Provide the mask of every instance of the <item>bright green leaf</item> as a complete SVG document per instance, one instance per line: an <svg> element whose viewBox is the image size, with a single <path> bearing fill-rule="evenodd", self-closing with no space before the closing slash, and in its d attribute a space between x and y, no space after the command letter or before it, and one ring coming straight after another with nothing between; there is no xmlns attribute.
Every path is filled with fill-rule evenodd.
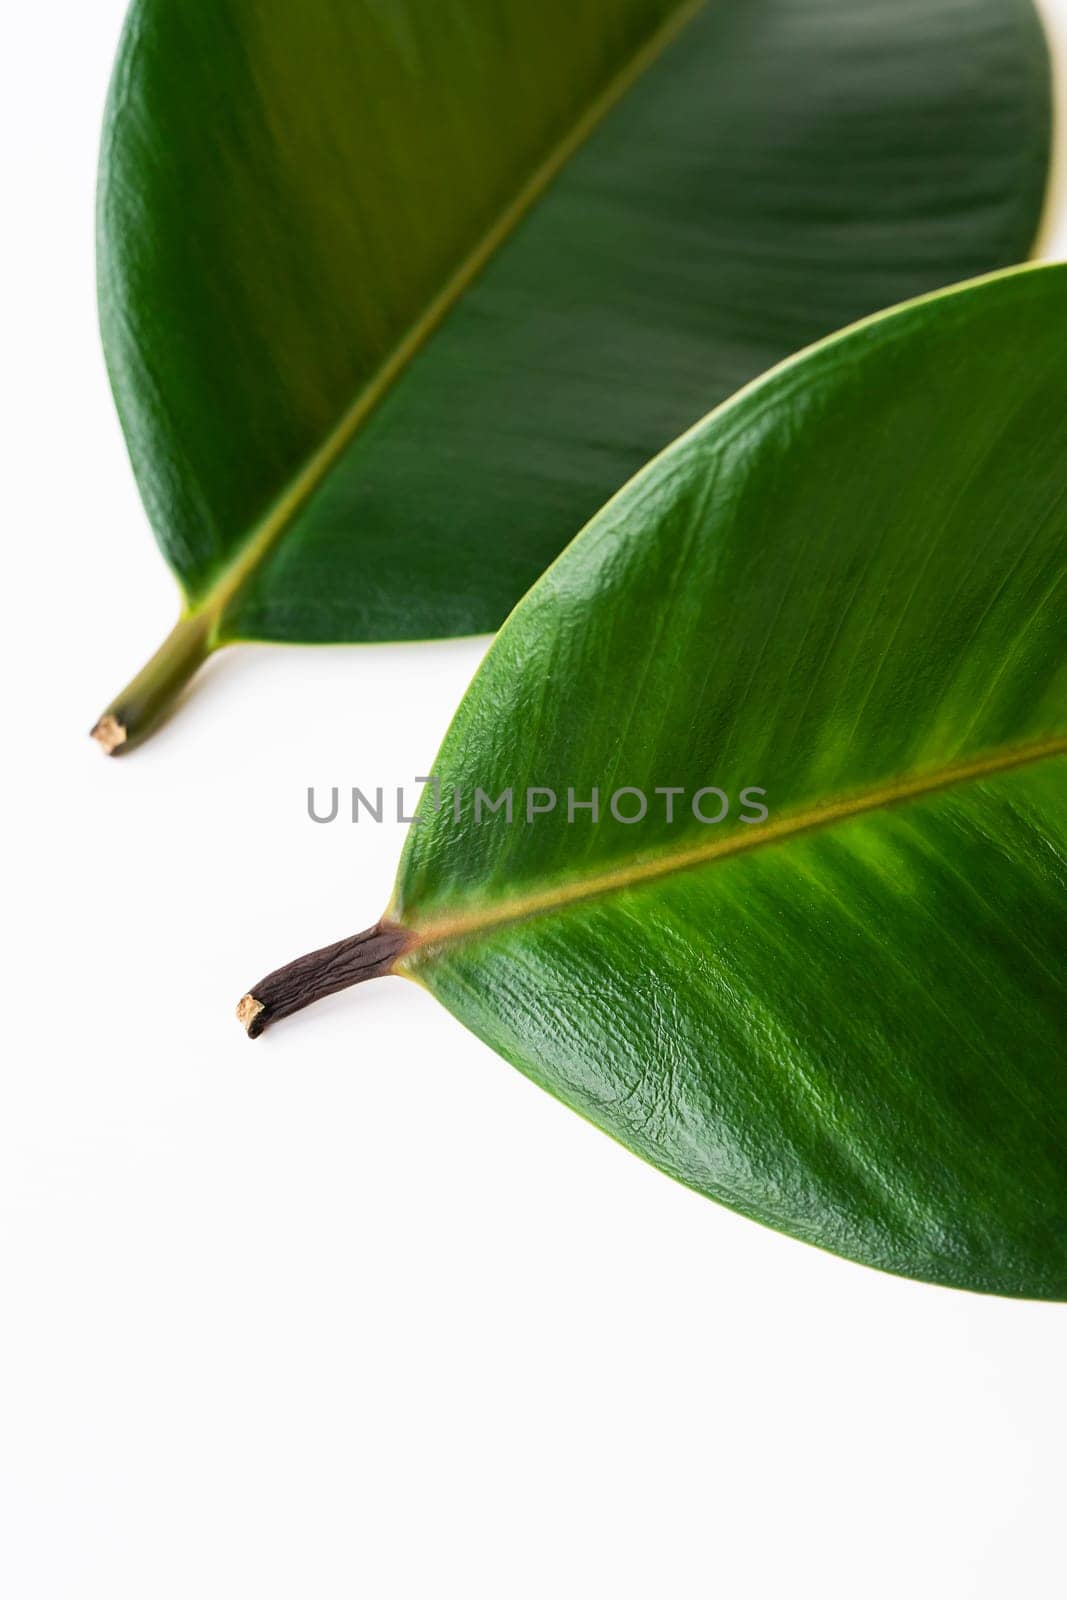
<svg viewBox="0 0 1067 1600"><path fill-rule="evenodd" d="M161 546L184 589L185 618L154 661L111 706L98 734L106 745L143 737L208 651L235 638L319 642L435 636L491 630L602 500L682 428L783 355L861 315L926 290L1024 258L1031 244L1045 188L1049 115L1046 48L1029 0L311 0L134 0L116 68L103 141L99 210L100 306L107 361L138 480Z"/></svg>
<svg viewBox="0 0 1067 1600"><path fill-rule="evenodd" d="M258 985L243 1007L253 1032L311 997L392 967L421 981L466 1025L530 1077L666 1173L753 1218L861 1262L935 1282L1012 1295L1067 1299L1067 665L1065 661L1067 266L1022 268L879 315L787 362L712 413L630 482L574 541L509 618L462 703L436 764L444 805L423 804L404 853L394 903L379 929ZM609 797L627 787L649 799L644 822L615 822ZM474 812L475 789L514 793L515 818ZM692 797L713 785L729 799L723 821L696 819ZM557 808L526 821L527 789L554 789ZM603 815L567 814L567 790L585 802L598 788ZM662 788L680 789L668 824ZM722 803L706 794L699 808L711 820ZM754 787L769 816L752 817Z"/></svg>

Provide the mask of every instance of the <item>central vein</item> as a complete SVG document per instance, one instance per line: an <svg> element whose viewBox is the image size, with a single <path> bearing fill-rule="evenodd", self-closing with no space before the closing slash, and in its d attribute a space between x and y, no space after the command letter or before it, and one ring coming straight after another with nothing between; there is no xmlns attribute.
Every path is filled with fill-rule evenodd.
<svg viewBox="0 0 1067 1600"><path fill-rule="evenodd" d="M1017 746L916 776L900 779L846 798L833 800L719 839L655 857L639 858L585 878L504 900L491 907L410 927L415 940L412 951L450 944L475 937L492 929L563 910L576 903L625 891L679 872L695 869L715 861L765 848L869 813L1067 753L1067 737L1058 736L1040 742Z"/></svg>
<svg viewBox="0 0 1067 1600"><path fill-rule="evenodd" d="M703 7L707 0L687 0L619 71L521 187L516 195L416 320L312 456L305 462L195 608L218 621L238 592L335 465L370 414L510 234L600 122Z"/></svg>

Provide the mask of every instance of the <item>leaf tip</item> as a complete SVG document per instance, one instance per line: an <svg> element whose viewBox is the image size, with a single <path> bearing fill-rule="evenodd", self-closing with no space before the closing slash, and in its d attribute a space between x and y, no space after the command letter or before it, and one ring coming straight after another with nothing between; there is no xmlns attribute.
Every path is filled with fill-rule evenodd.
<svg viewBox="0 0 1067 1600"><path fill-rule="evenodd" d="M91 730L91 737L98 742L107 755L114 755L128 739L128 731L124 723L113 714L109 713L101 717Z"/></svg>
<svg viewBox="0 0 1067 1600"><path fill-rule="evenodd" d="M262 1030L263 1024L257 1024L257 1019L264 1010L264 1005L252 993L247 993L242 997L236 1009L236 1017L250 1038L256 1038Z"/></svg>

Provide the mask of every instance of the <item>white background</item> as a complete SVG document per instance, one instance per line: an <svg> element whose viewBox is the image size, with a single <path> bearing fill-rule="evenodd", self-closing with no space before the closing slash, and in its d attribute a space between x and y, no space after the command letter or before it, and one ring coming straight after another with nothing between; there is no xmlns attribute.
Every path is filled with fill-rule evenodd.
<svg viewBox="0 0 1067 1600"><path fill-rule="evenodd" d="M286 1600L660 1596L986 1600L1061 1594L1067 1308L1005 1302L914 1285L844 1263L740 1220L664 1179L529 1085L414 986L392 980L334 998L250 1046L231 1017L235 1000L267 968L373 921L386 903L403 830L309 823L305 787L400 782L426 770L483 643L322 651L242 647L212 662L187 709L132 759L107 762L84 735L94 717L174 620L174 588L146 528L109 398L96 333L92 261L93 184L100 114L124 0L13 6L4 27L3 401L10 458L4 473L5 984L0 1102L0 1592L9 1600Z"/></svg>

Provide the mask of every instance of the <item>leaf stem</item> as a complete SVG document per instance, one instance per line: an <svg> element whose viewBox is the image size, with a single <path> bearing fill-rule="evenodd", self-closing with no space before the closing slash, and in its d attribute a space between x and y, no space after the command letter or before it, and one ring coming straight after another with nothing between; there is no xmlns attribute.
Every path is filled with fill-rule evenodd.
<svg viewBox="0 0 1067 1600"><path fill-rule="evenodd" d="M388 975L399 957L415 943L415 935L409 930L383 920L367 930L304 956L276 970L260 981L238 1004L236 1014L250 1038L256 1038L272 1023L296 1012L317 1000L372 978Z"/></svg>
<svg viewBox="0 0 1067 1600"><path fill-rule="evenodd" d="M213 646L212 633L216 619L209 612L198 612L181 617L163 643L140 672L106 709L90 732L108 755L122 754L132 748L151 732L169 713L186 685L210 653Z"/></svg>

